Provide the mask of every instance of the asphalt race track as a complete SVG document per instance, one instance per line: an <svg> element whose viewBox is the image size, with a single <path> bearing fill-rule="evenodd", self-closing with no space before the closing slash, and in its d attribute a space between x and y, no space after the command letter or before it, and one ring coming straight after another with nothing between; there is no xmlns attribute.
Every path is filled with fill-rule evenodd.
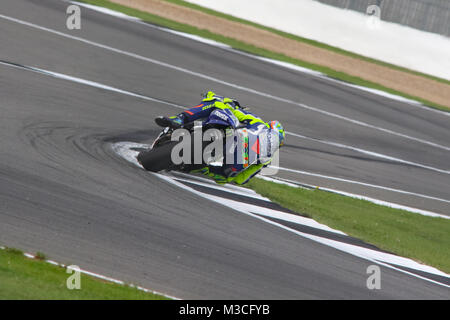
<svg viewBox="0 0 450 320"><path fill-rule="evenodd" d="M450 216L450 116L421 108L311 75L294 71L144 25L82 8L82 30L67 30L66 2L54 0L1 0L0 11L0 130L1 135L0 172L0 244L35 252L41 251L58 262L76 264L88 270L133 283L183 299L271 298L276 299L449 299L449 288L382 266L382 290L368 290L366 286L368 261L313 241L198 196L130 164L112 150L112 143L123 141L148 142L160 131L153 121L156 116L179 113L181 106L194 106L201 100L200 93L210 89L237 99L267 120L276 119L282 122L288 132L317 140L288 135L281 157L279 177L357 194Z"/></svg>

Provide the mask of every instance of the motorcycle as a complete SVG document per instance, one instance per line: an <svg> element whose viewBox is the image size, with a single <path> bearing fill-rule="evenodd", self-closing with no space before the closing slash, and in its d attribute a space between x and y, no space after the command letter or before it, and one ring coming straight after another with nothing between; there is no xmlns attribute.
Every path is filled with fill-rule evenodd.
<svg viewBox="0 0 450 320"><path fill-rule="evenodd" d="M240 123L231 111L226 109L217 109L210 113L209 117L202 121L196 121L184 124L179 128L165 127L160 133L151 145L150 149L141 151L137 156L137 160L146 170L156 172L164 170L168 171L172 170L184 172L189 172L209 166L221 166L228 157L235 161L239 154L243 155L241 159L245 168L257 161L257 157L249 157L249 134L245 124ZM188 156L184 157L184 153L186 149L179 150L178 159L182 158L186 161L174 161L173 152L175 147L180 143L178 140L183 134L179 135L180 130L185 135L189 135L188 139L189 143L190 151L197 150L201 150L201 159L192 152ZM212 144L213 141L220 144L219 148L208 150L208 146ZM211 152L208 157L204 157L205 151ZM196 149L195 142L200 144L200 149ZM205 139L206 133L209 133L205 142ZM202 138L199 139L199 133Z"/></svg>

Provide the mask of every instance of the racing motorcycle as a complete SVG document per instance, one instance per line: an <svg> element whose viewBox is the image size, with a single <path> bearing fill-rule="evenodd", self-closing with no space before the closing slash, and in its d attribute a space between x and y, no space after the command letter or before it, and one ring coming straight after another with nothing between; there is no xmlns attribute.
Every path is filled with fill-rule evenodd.
<svg viewBox="0 0 450 320"><path fill-rule="evenodd" d="M143 150L138 154L137 159L142 166L147 170L155 172L166 170L172 170L184 172L189 172L209 166L219 166L223 164L228 152L235 162L239 154L245 155L240 159L244 162L244 166L248 166L257 161L256 157L249 157L249 134L245 124L240 123L234 114L230 110L215 109L206 120L187 123L178 128L166 127L162 130L148 150ZM188 159L188 161L178 162L173 161L172 151L179 142L180 135L178 129L183 129L184 134L190 135L190 145L191 151L197 150L201 150L201 161L195 159L195 152L190 152L190 157L183 157L186 150L181 149L179 155L183 159ZM205 151L213 141L222 141L221 148L213 149L209 157L205 160L203 155ZM208 141L203 141L205 133L209 133ZM201 147L196 149L195 143L200 143ZM198 138L197 134L200 134L203 138ZM173 140L175 134L179 137Z"/></svg>

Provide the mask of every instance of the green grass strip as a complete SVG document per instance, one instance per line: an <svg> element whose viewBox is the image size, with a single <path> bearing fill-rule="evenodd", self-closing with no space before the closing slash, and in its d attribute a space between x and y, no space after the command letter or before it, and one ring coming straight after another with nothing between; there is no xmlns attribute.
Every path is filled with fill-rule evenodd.
<svg viewBox="0 0 450 320"><path fill-rule="evenodd" d="M375 204L368 201L356 199L320 190L311 190L284 185L259 179L252 179L247 186L251 189L286 208L305 216L311 217L318 222L374 245L382 249L437 268L450 274L450 219L430 217L384 206Z"/></svg>
<svg viewBox="0 0 450 320"><path fill-rule="evenodd" d="M88 300L160 300L167 299L165 297L145 292L129 286L121 285L108 282L85 275L81 274L81 290L70 290L67 288L66 281L72 274L67 273L65 268L53 265L41 260L26 258L21 251L14 249L7 249L5 250L0 250L0 300Z"/></svg>
<svg viewBox="0 0 450 320"><path fill-rule="evenodd" d="M226 44L235 49L256 55L289 63L324 73L330 77L350 83L366 87L383 91L410 99L418 101L426 106L444 111L449 112L450 108L418 97L403 93L376 83L322 66L289 57L283 54L277 53L264 49L227 37L213 33L207 30L201 29L171 20L152 14L131 8L105 0L81 0L83 2L94 5L105 7L132 16L139 18L149 23L174 30L192 34ZM304 39L308 41L313 41L311 40Z"/></svg>

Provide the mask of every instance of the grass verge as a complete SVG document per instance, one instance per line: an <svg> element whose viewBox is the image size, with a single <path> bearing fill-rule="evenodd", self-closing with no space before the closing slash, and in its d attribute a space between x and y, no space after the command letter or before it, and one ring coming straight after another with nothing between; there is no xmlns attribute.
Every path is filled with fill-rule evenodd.
<svg viewBox="0 0 450 320"><path fill-rule="evenodd" d="M201 29L171 20L146 12L131 8L105 0L80 0L85 3L105 7L132 16L139 18L149 23L179 31L196 35L223 43L228 45L235 49L256 55L289 63L321 72L332 78L358 85L387 92L396 95L421 102L426 106L443 111L449 112L450 108L433 102L392 89L376 83L322 66L289 57L285 55L254 46L234 39L213 33L207 30ZM357 55L353 53L326 45L309 39L302 38L258 25L260 27L276 33L280 33L289 38L299 38L295 40L316 44L316 46L324 47L328 49L370 61L389 66L394 68L423 76L446 83L450 84L450 81L422 74L396 66L387 64L376 60ZM213 10L211 10L181 1L173 0L166 0L168 1L189 6L203 8L202 10L208 12ZM229 16L226 16L230 18L253 25L253 23ZM223 14L216 12L215 15L223 16Z"/></svg>
<svg viewBox="0 0 450 320"><path fill-rule="evenodd" d="M82 274L81 275L81 290L67 290L66 281L72 275L67 273L65 268L52 265L44 261L25 257L21 251L9 248L5 250L0 250L0 300L65 300L157 300L168 299L164 297L138 290L132 287L112 283L104 281Z"/></svg>
<svg viewBox="0 0 450 320"><path fill-rule="evenodd" d="M437 268L450 274L450 219L435 218L375 204L368 201L356 199L320 190L311 190L293 187L259 179L253 179L246 186L286 208L313 219L332 228L339 230L385 250Z"/></svg>

